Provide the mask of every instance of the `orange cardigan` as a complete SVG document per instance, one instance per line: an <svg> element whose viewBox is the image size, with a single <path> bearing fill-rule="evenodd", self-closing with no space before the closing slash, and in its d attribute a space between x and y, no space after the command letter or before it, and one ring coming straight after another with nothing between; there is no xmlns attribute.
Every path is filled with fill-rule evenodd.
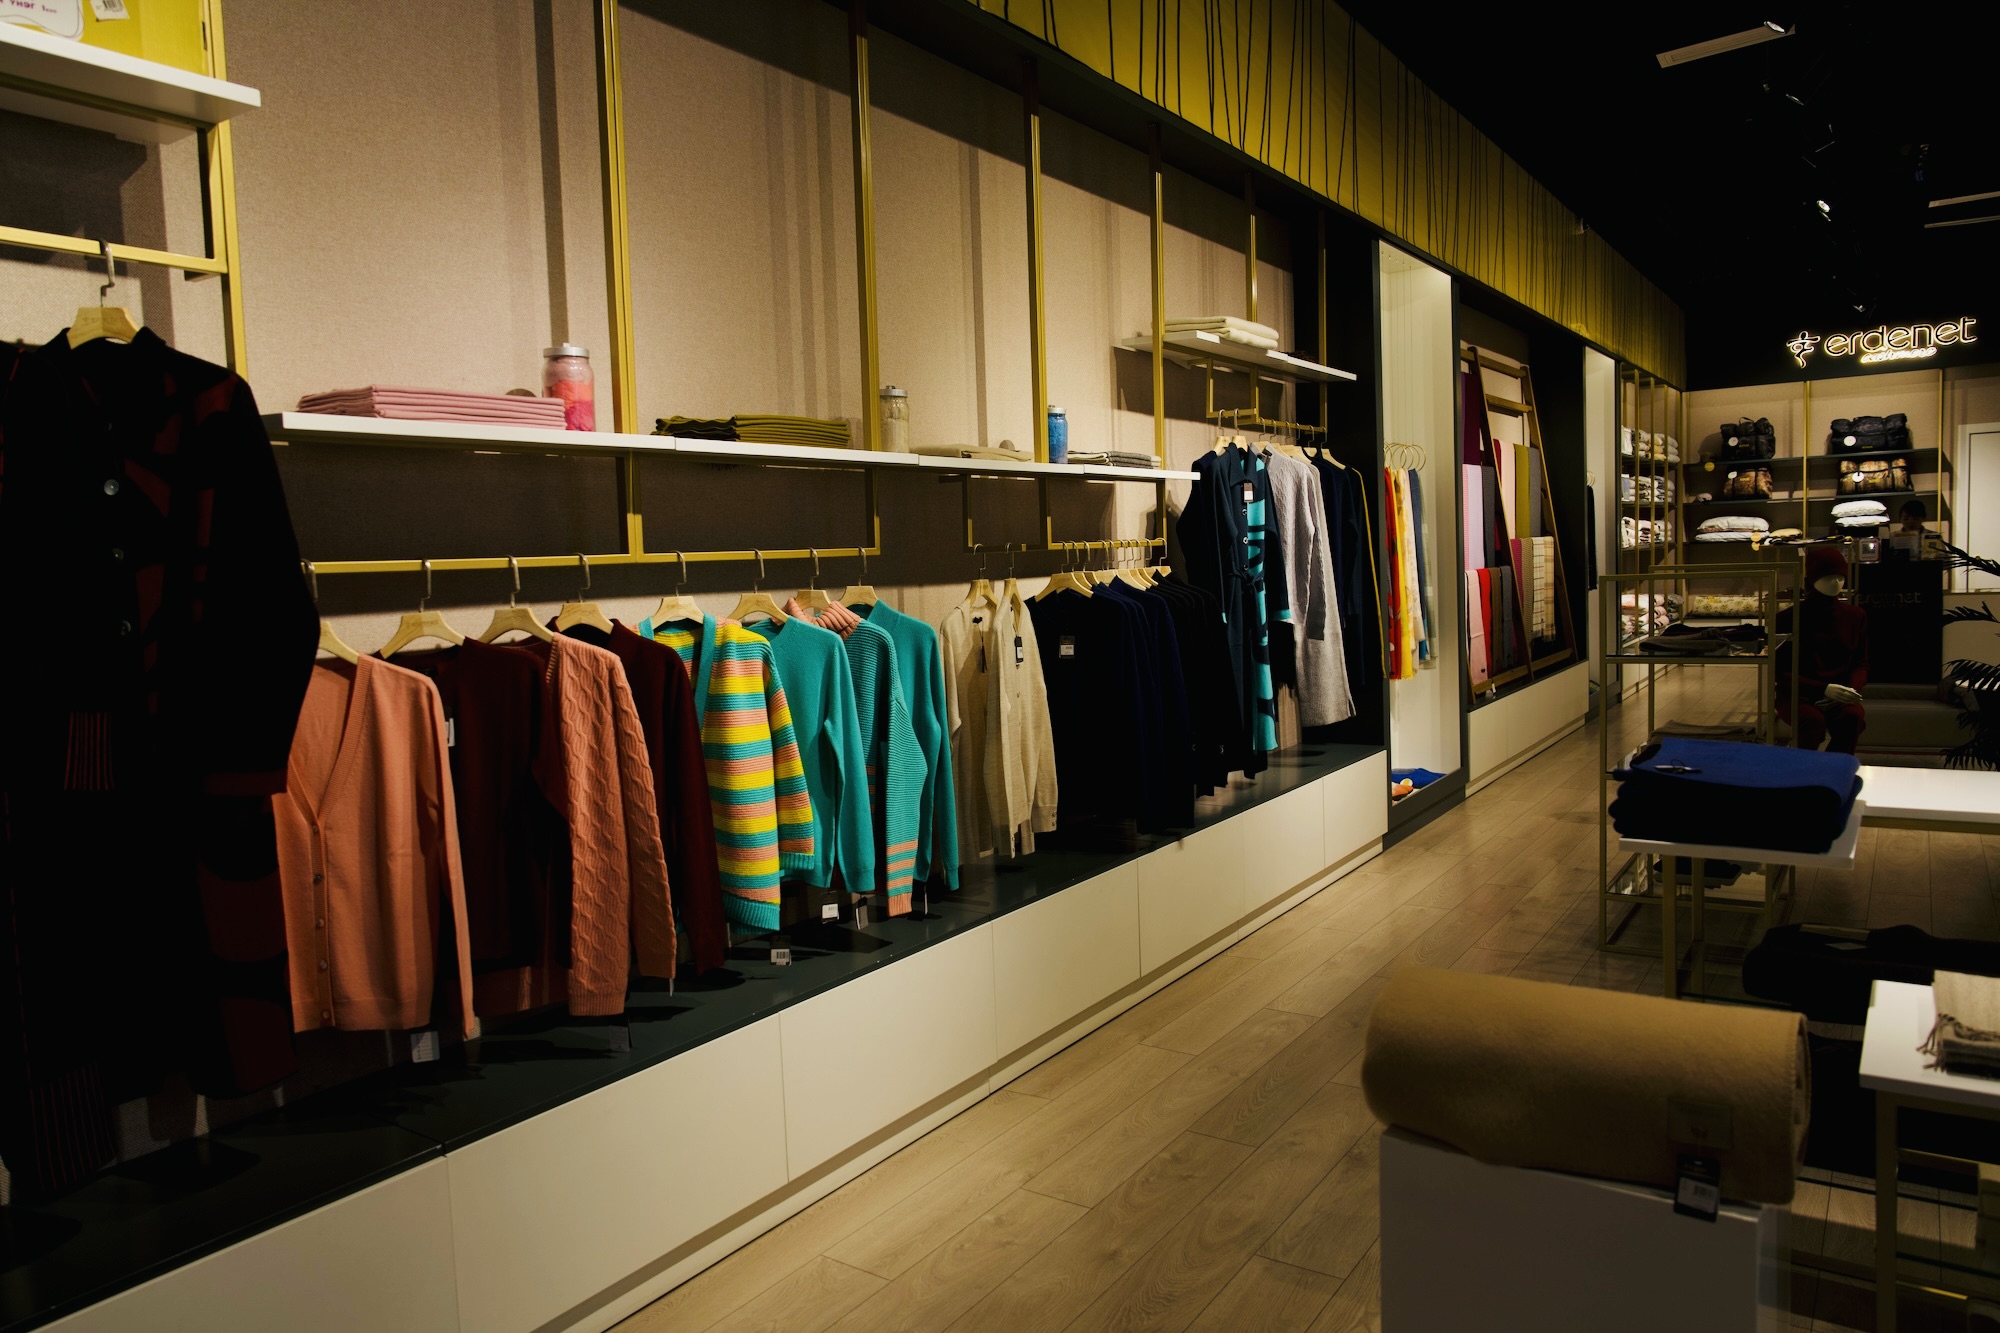
<svg viewBox="0 0 2000 1333"><path fill-rule="evenodd" d="M468 1036L474 1035L469 942L443 711L437 691L429 678L366 656L353 667L334 662L314 665L290 751L286 792L273 798L295 1029L413 1029L432 1023L441 918L448 911L457 961L457 1014Z"/></svg>

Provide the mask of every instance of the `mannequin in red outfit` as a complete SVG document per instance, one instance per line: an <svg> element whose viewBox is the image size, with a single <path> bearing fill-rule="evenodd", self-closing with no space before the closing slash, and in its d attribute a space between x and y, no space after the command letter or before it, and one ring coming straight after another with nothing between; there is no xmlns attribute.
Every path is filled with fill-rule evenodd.
<svg viewBox="0 0 2000 1333"><path fill-rule="evenodd" d="M1867 614L1861 608L1836 600L1848 573L1848 562L1838 547L1824 546L1807 551L1805 574L1807 591L1797 609L1798 633L1780 647L1777 659L1777 710L1791 724L1791 656L1794 643L1800 648L1799 717L1793 727L1798 747L1817 749L1825 742L1829 751L1852 754L1867 721L1860 691L1867 674ZM1781 612L1777 624L1780 634L1792 634L1794 612Z"/></svg>

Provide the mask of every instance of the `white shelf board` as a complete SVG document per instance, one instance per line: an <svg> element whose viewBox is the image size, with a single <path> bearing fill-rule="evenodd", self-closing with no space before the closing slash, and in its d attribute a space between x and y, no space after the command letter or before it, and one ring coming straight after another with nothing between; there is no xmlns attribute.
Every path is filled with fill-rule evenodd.
<svg viewBox="0 0 2000 1333"><path fill-rule="evenodd" d="M1163 340L1163 352L1167 358L1179 364L1193 366L1212 364L1216 369L1256 374L1260 378L1293 383L1344 383L1358 380L1354 373L1294 358L1280 351L1262 349L1228 341L1212 334L1195 331L1167 334ZM1118 345L1127 350L1150 353L1153 345L1150 335L1122 340Z"/></svg>
<svg viewBox="0 0 2000 1333"><path fill-rule="evenodd" d="M186 125L147 118L146 111L216 125L262 105L258 89L40 32L14 23L0 23L0 106L35 116L106 131L137 142L168 142L193 133ZM30 81L50 88L131 106L143 114L135 115L66 101L59 96L6 85L7 79Z"/></svg>
<svg viewBox="0 0 2000 1333"><path fill-rule="evenodd" d="M916 454L747 442L700 440L655 435L568 431L548 428L423 421L294 412L266 414L263 421L271 439L291 444L336 443L583 454L638 452L667 453L724 464L933 470L957 475L1040 476L1152 484L1162 480L1194 480L1194 472L936 457Z"/></svg>
<svg viewBox="0 0 2000 1333"><path fill-rule="evenodd" d="M622 452L632 450L675 453L677 443L663 437L503 425L405 420L282 411L262 418L270 438L292 444L319 443L432 446L441 448L492 449L535 452Z"/></svg>
<svg viewBox="0 0 2000 1333"><path fill-rule="evenodd" d="M1156 483L1165 480L1194 480L1198 475L1191 471L1127 468L1097 465L963 458L928 455L914 455L923 469L970 475L1004 477L1047 477L1128 482Z"/></svg>
<svg viewBox="0 0 2000 1333"><path fill-rule="evenodd" d="M913 467L918 464L915 456L889 452L816 446L806 446L751 442L686 439L678 437L644 437L669 440L673 450L685 456L705 458L717 463L786 464L853 467Z"/></svg>

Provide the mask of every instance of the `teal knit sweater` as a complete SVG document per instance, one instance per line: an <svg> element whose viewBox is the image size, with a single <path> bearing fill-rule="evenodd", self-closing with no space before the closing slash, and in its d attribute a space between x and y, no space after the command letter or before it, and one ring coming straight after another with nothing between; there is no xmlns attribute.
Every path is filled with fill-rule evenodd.
<svg viewBox="0 0 2000 1333"><path fill-rule="evenodd" d="M796 617L781 625L771 621L754 621L743 626L768 640L791 713L812 806L814 854L809 868L787 870L784 877L830 888L837 870L849 892L866 893L876 885L875 834L864 745L847 648L840 636Z"/></svg>
<svg viewBox="0 0 2000 1333"><path fill-rule="evenodd" d="M886 892L888 915L902 915L910 910L920 843L920 810L926 774L924 759L909 714L899 670L897 644L882 627L865 620L855 627L845 642L875 818L878 859L877 886Z"/></svg>
<svg viewBox="0 0 2000 1333"><path fill-rule="evenodd" d="M855 609L865 623L886 630L896 647L898 674L924 768L918 815L917 879L942 875L948 887L955 890L959 884L956 812L943 663L936 631L929 625L877 601L873 606Z"/></svg>

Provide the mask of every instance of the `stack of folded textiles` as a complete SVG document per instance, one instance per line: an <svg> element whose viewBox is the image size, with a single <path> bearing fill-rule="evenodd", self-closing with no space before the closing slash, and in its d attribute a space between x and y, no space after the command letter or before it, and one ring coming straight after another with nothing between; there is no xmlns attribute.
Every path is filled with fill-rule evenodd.
<svg viewBox="0 0 2000 1333"><path fill-rule="evenodd" d="M1836 525L1843 528L1856 528L1873 529L1885 526L1890 519L1886 504L1875 500L1849 500L1834 504L1832 511Z"/></svg>
<svg viewBox="0 0 2000 1333"><path fill-rule="evenodd" d="M1639 752L1632 763L1615 774L1622 782L1608 812L1620 837L1675 843L1817 853L1826 853L1845 830L1855 800L1863 788L1856 759L1850 755L1757 744L1667 737Z"/></svg>
<svg viewBox="0 0 2000 1333"><path fill-rule="evenodd" d="M1167 319L1164 330L1169 334L1195 332L1210 333L1227 341L1267 350L1276 350L1279 346L1280 334L1277 329L1242 318L1218 316Z"/></svg>
<svg viewBox="0 0 2000 1333"><path fill-rule="evenodd" d="M1111 450L1090 452L1072 450L1066 455L1069 463L1083 465L1102 465L1141 469L1153 469L1159 466L1158 458L1150 453Z"/></svg>
<svg viewBox="0 0 2000 1333"><path fill-rule="evenodd" d="M1723 516L1705 520L1696 533L1695 541L1706 543L1739 542L1752 542L1770 532L1768 520L1762 518L1746 516Z"/></svg>
<svg viewBox="0 0 2000 1333"><path fill-rule="evenodd" d="M300 412L377 418L526 426L562 430L566 425L563 399L405 387L367 386L361 388L304 395L299 402Z"/></svg>
<svg viewBox="0 0 2000 1333"><path fill-rule="evenodd" d="M702 419L679 416L657 419L655 434L702 440L751 442L845 448L851 445L850 425L844 420L830 420L772 414L739 414L725 419Z"/></svg>

